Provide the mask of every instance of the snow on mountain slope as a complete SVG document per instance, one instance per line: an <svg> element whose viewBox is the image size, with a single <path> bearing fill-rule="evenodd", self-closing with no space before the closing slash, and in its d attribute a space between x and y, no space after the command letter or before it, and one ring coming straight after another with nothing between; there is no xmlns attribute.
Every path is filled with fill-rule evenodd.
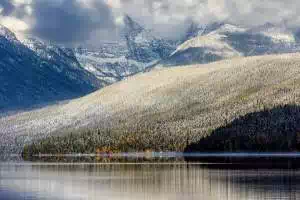
<svg viewBox="0 0 300 200"><path fill-rule="evenodd" d="M182 40L174 41L165 40L155 36L153 32L144 28L128 16L124 16L124 26L121 32L122 41L115 43L108 43L100 45L98 48L82 47L74 49L76 56L81 65L87 70L95 75L102 81L104 85L108 85L140 72L151 70L153 68L194 64L198 63L203 64L225 59L244 56L285 53L296 52L300 50L300 46L296 41L294 35L283 26L277 26L269 24L252 28L247 28L225 23L214 23L206 25L201 25L193 23L190 26L185 36Z"/></svg>
<svg viewBox="0 0 300 200"><path fill-rule="evenodd" d="M66 129L77 129L88 126L89 128L98 127L104 128L115 127L125 123L129 126L133 126L139 123L147 124L160 123L162 128L166 128L175 134L181 134L180 130L188 128L193 131L191 137L195 140L204 134L206 130L220 126L225 121L230 122L235 118L261 108L261 101L265 105L274 105L294 103L299 103L294 97L300 95L300 90L294 89L299 87L300 71L300 54L285 54L231 59L204 65L198 65L157 70L137 75L120 82L104 88L96 92L81 98L73 100L65 104L49 106L41 109L17 114L0 118L1 144L14 145L16 140L21 145L36 137L44 137L54 132Z"/></svg>
<svg viewBox="0 0 300 200"><path fill-rule="evenodd" d="M127 77L143 71L148 67L154 64L158 61L167 57L176 49L177 44L173 41L169 41L155 36L152 31L144 28L128 16L124 16L124 26L119 37L123 38L118 42L105 43L96 48L86 47L79 47L74 50L77 58L80 63L85 69L94 74L107 85L108 85L121 80Z"/></svg>
<svg viewBox="0 0 300 200"><path fill-rule="evenodd" d="M93 74L86 71L77 60L75 53L72 49L61 46L48 42L43 41L36 38L31 37L27 37L21 41L23 44L35 52L43 59L52 64L52 66L57 72L66 74L64 75L69 77L69 78L81 83L90 85L96 88L102 87L105 85L101 81L97 80Z"/></svg>
<svg viewBox="0 0 300 200"><path fill-rule="evenodd" d="M75 54L78 60L85 69L90 72L94 74L99 80L103 81L105 85L109 85L113 83L121 80L129 76L139 72L143 71L147 64L131 59L126 57L128 52L125 44L117 43L107 43L102 45L98 48L94 49L90 48L83 48L83 47L75 49Z"/></svg>
<svg viewBox="0 0 300 200"><path fill-rule="evenodd" d="M37 41L31 42L31 49L18 40L13 32L2 26L0 26L0 78L1 82L0 89L0 111L21 108L27 108L38 105L81 96L96 90L100 87L99 81L91 74L83 70L71 52L52 46L45 45Z"/></svg>
<svg viewBox="0 0 300 200"><path fill-rule="evenodd" d="M7 86L3 84L3 95L0 105L1 109L9 109L14 105L24 107L46 102L51 102L55 100L60 100L67 99L82 95L111 84L121 80L127 77L143 71L144 69L170 54L175 49L176 45L169 41L154 36L150 30L145 29L129 17L127 15L124 19L124 27L122 33L122 40L117 43L106 43L96 48L89 48L81 47L75 49L71 49L35 38L30 36L24 36L20 42L14 33L4 27L0 27L0 31L2 38L2 45L6 51L5 53L13 56L9 60L13 62L13 66L18 66L16 70L25 69L20 67L22 65L39 70L37 73L29 70L24 74L32 77L26 82L34 82L36 78L41 82L33 89L28 89L28 96L24 97L22 96L28 86L20 83L21 91L16 90L18 96L12 93L10 97L6 97L5 90L15 81L9 80ZM48 88L42 84L49 84L51 92L46 92ZM21 63L15 62L17 56L20 60L25 57ZM34 90L40 90L35 94L29 95L30 92L34 92ZM2 60L3 66L8 66L7 62ZM3 80L8 78L9 74L1 74L6 76ZM36 77L40 72L42 77ZM63 92L63 87L67 87L65 92ZM50 94L43 96L45 92ZM12 100L11 97L20 100ZM18 79L14 82L22 81ZM29 99L31 95L34 99ZM41 66L45 66L43 70ZM11 52L7 51L14 50Z"/></svg>
<svg viewBox="0 0 300 200"><path fill-rule="evenodd" d="M277 26L269 24L252 28L246 28L224 23L215 23L205 27L199 34L180 45L170 56L170 57L160 62L156 67L157 68L162 67L191 64L200 63L207 63L230 58L244 56L248 56L269 54L290 53L300 51L300 45L297 43L293 33L289 31L283 26Z"/></svg>
<svg viewBox="0 0 300 200"><path fill-rule="evenodd" d="M13 32L12 32L7 28L1 25L0 26L0 36L5 38L7 40L11 42L19 42L17 38Z"/></svg>
<svg viewBox="0 0 300 200"><path fill-rule="evenodd" d="M168 58L160 62L157 67L164 66L162 67L170 66L183 65L201 63L207 63L228 58L243 56L243 54L230 45L226 40L228 34L238 32L245 32L245 29L240 28L229 24L224 24L215 30L211 30L210 28L205 29L199 35L188 40L179 46L177 48Z"/></svg>

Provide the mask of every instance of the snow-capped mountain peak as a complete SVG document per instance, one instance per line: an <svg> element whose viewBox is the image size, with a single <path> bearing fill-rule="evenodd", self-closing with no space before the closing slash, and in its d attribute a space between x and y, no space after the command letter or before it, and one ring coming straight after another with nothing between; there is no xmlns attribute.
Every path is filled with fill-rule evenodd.
<svg viewBox="0 0 300 200"><path fill-rule="evenodd" d="M215 23L203 25L202 24L198 24L194 22L192 22L187 31L183 43L191 39L202 36L207 35L211 35L234 32L245 32L246 30L247 29L236 25L231 24L222 22L223 23Z"/></svg>
<svg viewBox="0 0 300 200"><path fill-rule="evenodd" d="M4 110L24 108L30 108L40 104L44 104L81 96L94 91L102 86L99 80L92 74L83 69L73 54L66 49L58 46L48 44L34 38L27 38L20 41L13 32L3 26L0 26L0 78L1 82L0 91L0 111Z"/></svg>
<svg viewBox="0 0 300 200"><path fill-rule="evenodd" d="M176 43L156 36L153 31L145 28L132 18L127 15L123 17L124 24L120 34L121 41L117 43L105 43L96 48L81 47L75 49L77 59L85 69L95 74L101 80L105 81L107 85L123 79L127 77L143 71L150 66L151 66L158 61L167 57L176 49Z"/></svg>
<svg viewBox="0 0 300 200"><path fill-rule="evenodd" d="M175 51L166 59L160 62L156 67L179 66L200 63L207 63L230 58L244 56L249 56L269 54L291 53L300 51L300 45L297 41L293 32L286 28L285 24L273 25L275 24L268 23L264 25L250 28L227 23L214 23L206 25L203 31L179 45ZM194 30L198 30L195 27Z"/></svg>
<svg viewBox="0 0 300 200"><path fill-rule="evenodd" d="M123 30L126 35L134 37L138 34L145 30L144 28L130 17L127 15L125 15L123 19L124 23L124 30Z"/></svg>
<svg viewBox="0 0 300 200"><path fill-rule="evenodd" d="M220 34L227 33L241 33L246 31L247 29L244 28L236 25L225 23L227 24L224 24L217 29L209 33L208 35Z"/></svg>
<svg viewBox="0 0 300 200"><path fill-rule="evenodd" d="M14 41L14 42L18 41L18 40L15 34L7 28L4 26L0 24L0 37L3 37L10 41Z"/></svg>
<svg viewBox="0 0 300 200"><path fill-rule="evenodd" d="M155 66L177 66L213 62L218 60L227 59L235 57L282 53L295 52L300 50L300 46L297 42L293 33L287 29L284 25L267 24L252 28L247 28L232 24L222 22L203 25L192 23L187 32L184 39L171 41L157 36L153 31L142 26L132 18L128 16L124 16L124 22L122 30L120 33L121 40L117 42L111 42L103 43L97 47L83 46L77 48L71 49L45 41L38 38L29 36L19 41L14 33L0 25L0 49L7 60L2 61L7 65L28 66L37 71L37 78L36 83L40 84L48 82L50 83L42 90L37 94L43 97L45 93L51 97L55 92L61 95L60 99L65 99L64 92L65 88L70 88L69 94L74 96L83 94L116 82L138 73L150 70ZM30 83L30 73L22 68L27 76L26 81ZM19 85L26 85L34 91L34 85L23 83ZM26 89L18 92L24 93L30 90ZM54 91L55 87L59 88L58 92ZM6 55L7 50L12 52ZM1 99L1 86L0 88L0 101ZM40 83L44 77L46 80ZM63 83L57 84L58 80ZM25 60L28 56L31 59ZM52 89L48 91L48 86Z"/></svg>

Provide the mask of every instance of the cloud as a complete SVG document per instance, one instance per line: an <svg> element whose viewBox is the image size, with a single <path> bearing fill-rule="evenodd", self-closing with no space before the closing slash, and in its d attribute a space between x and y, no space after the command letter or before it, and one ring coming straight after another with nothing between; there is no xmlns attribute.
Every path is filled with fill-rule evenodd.
<svg viewBox="0 0 300 200"><path fill-rule="evenodd" d="M109 31L114 29L114 20L111 12L107 5L100 0L89 1L85 0L37 0L32 5L32 16L34 19L31 29L32 33L42 38L60 43L75 43L84 41L89 39L92 33L101 29Z"/></svg>
<svg viewBox="0 0 300 200"><path fill-rule="evenodd" d="M207 0L0 0L0 23L3 17L15 18L26 22L30 33L45 39L60 43L73 44L80 43L88 41L94 44L103 40L115 40L117 35L116 30L121 29L122 24L120 19L122 15L127 14L146 28L153 29L157 33L164 37L175 38L181 36L185 32L191 21L201 24L205 24L220 21L232 23L239 25L250 26L254 26L261 25L268 22L277 23L286 22L286 25L292 29L298 26L300 22L300 16L297 11L300 10L300 2L293 0Z"/></svg>
<svg viewBox="0 0 300 200"><path fill-rule="evenodd" d="M300 9L300 2L293 0L244 0L114 0L121 4L121 10L150 26L157 27L166 27L159 30L168 30L170 26L173 27L177 25L183 27L179 24L185 23L188 21L193 21L201 24L205 24L219 21L223 21L239 25L250 26L254 26L261 25L268 22L273 23L280 23L284 21L287 22L287 25L292 28L299 25L300 19L299 11ZM173 29L168 34L174 34Z"/></svg>
<svg viewBox="0 0 300 200"><path fill-rule="evenodd" d="M283 1L279 0L255 0L249 1L227 0L223 0L225 4L222 10L227 13L227 17L225 19L231 22L244 25L250 26L254 26L263 24L268 22L275 23L280 23L284 21L288 21L288 26L293 27L298 25L299 21L299 17L298 10L300 9L300 5L297 1L291 0L287 0Z"/></svg>
<svg viewBox="0 0 300 200"><path fill-rule="evenodd" d="M3 16L7 16L11 15L11 14L14 10L15 8L11 1L12 0L0 0L0 14Z"/></svg>
<svg viewBox="0 0 300 200"><path fill-rule="evenodd" d="M24 32L28 30L29 26L24 20L25 16L29 13L29 8L27 4L32 0L0 0L0 23L13 31L17 33L22 32Z"/></svg>

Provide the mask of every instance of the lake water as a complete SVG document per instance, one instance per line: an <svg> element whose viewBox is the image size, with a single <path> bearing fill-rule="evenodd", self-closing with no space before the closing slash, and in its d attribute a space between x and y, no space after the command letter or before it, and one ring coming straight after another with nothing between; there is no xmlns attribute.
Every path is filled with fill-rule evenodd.
<svg viewBox="0 0 300 200"><path fill-rule="evenodd" d="M10 161L4 161L0 163L0 199L7 200L78 200L120 200L141 200L145 199L154 200L235 200L300 199L300 169L289 164L285 165L279 165L275 169L269 165L258 165L259 159L256 164L224 163L206 163L191 161L187 162L186 159L180 157L163 159L162 157L154 159L143 159L121 160L108 158L104 159L80 160L78 161L66 159L55 161L48 159L41 161L30 162ZM271 161L274 163L278 161Z"/></svg>

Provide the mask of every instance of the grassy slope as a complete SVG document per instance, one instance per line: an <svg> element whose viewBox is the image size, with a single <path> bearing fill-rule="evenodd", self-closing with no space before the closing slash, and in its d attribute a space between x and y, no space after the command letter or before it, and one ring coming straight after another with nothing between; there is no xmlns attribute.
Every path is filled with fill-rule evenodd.
<svg viewBox="0 0 300 200"><path fill-rule="evenodd" d="M102 132L109 133L113 130L116 140L122 139L124 134L134 134L143 132L145 136L141 138L133 136L134 140L138 139L143 147L143 139L149 139L147 148L158 150L183 150L187 143L193 143L210 134L214 130L229 123L235 119L248 113L255 112L280 105L291 104L299 104L300 64L300 54L241 58L226 60L206 65L198 65L186 67L159 70L135 76L87 96L62 105L53 106L39 110L6 117L0 119L0 127L3 137L12 142L18 134L26 137L18 137L21 144L23 139L33 135L40 135L44 136L62 129L75 130L83 127L98 128ZM170 142L175 143L175 147L166 148ZM150 133L154 137L147 137ZM117 148L121 145L116 143ZM153 145L161 143L157 146Z"/></svg>

